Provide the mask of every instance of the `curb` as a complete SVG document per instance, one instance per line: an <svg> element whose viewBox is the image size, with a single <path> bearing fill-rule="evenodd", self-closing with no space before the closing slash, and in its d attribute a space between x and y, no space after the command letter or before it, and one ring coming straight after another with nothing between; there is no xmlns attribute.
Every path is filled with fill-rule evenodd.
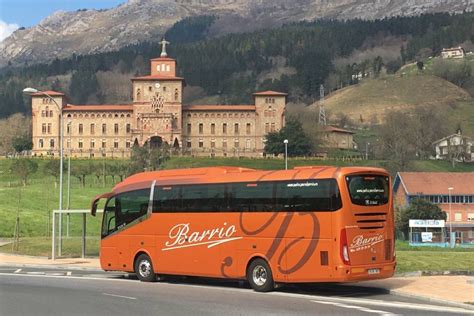
<svg viewBox="0 0 474 316"><path fill-rule="evenodd" d="M402 297L410 298L414 298L420 300L428 302L442 304L447 306L463 308L464 309L470 310L474 310L474 305L446 300L415 294L411 294L402 292L398 290L387 290L390 294Z"/></svg>
<svg viewBox="0 0 474 316"><path fill-rule="evenodd" d="M417 271L398 273L395 274L394 277L412 277L433 276L473 276L474 274L474 270L470 270L450 271L448 270L444 271L430 271L424 270L426 271Z"/></svg>

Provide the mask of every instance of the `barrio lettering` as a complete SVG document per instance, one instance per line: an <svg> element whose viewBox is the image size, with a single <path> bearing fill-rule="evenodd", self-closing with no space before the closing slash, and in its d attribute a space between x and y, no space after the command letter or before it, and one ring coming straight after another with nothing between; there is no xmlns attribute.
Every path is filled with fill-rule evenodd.
<svg viewBox="0 0 474 316"><path fill-rule="evenodd" d="M384 236L381 234L378 235L365 237L362 235L358 235L353 238L352 242L349 247L350 251L350 252L354 252L370 248L372 246L380 242L384 241Z"/></svg>
<svg viewBox="0 0 474 316"><path fill-rule="evenodd" d="M228 225L225 221L222 226L223 227L214 228L201 231L191 231L190 227L190 223L181 223L176 225L171 228L168 235L170 240L165 243L165 247L162 251L203 245L207 245L207 248L211 248L220 244L243 238L241 237L232 237L237 231L235 225Z"/></svg>

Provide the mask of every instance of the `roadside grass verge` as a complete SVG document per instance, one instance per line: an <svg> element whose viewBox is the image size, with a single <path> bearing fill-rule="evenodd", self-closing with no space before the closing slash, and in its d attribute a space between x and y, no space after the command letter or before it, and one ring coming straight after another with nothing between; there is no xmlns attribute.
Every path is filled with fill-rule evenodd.
<svg viewBox="0 0 474 316"><path fill-rule="evenodd" d="M474 271L474 251L467 251L463 252L457 251L410 251L404 250L402 251L397 251L397 272L399 273L417 271Z"/></svg>
<svg viewBox="0 0 474 316"><path fill-rule="evenodd" d="M0 252L4 253L46 257L51 258L52 246L52 240L48 237L38 237L35 238L27 237L19 239L18 250L13 250L14 244L8 244L0 247ZM67 238L63 238L62 253L62 257L72 258L81 256L82 242L82 237L73 237ZM86 238L86 257L95 257L99 256L99 249L100 237L89 237Z"/></svg>

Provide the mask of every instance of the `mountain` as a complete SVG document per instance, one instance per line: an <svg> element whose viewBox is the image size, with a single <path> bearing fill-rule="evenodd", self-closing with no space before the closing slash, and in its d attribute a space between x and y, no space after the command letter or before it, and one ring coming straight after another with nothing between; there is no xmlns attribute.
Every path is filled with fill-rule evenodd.
<svg viewBox="0 0 474 316"><path fill-rule="evenodd" d="M294 0L144 0L131 0L109 10L90 10L84 9L73 12L58 11L31 28L21 28L0 43L0 67L9 62L13 64L46 62L56 58L65 58L73 54L84 55L117 50L125 46L145 42L156 42L175 23L186 17L204 15L213 15L217 17L208 31L209 36L219 36L225 34L251 31L263 28L275 27L285 23L322 18L339 19L378 19L391 16L409 16L435 12L445 12L458 13L464 11L474 11L474 1L470 0Z"/></svg>

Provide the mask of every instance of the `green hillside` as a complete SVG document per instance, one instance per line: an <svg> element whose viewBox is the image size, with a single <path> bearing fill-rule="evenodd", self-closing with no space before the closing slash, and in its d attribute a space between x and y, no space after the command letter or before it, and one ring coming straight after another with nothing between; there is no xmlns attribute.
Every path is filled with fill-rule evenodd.
<svg viewBox="0 0 474 316"><path fill-rule="evenodd" d="M358 84L337 91L329 95L325 101L325 108L333 115L344 113L357 123L381 123L385 115L392 110L409 110L416 107L425 106L431 107L435 111L446 111L449 122L455 129L459 124L467 134L474 135L474 100L465 90L441 78L427 74L402 75L398 74L374 79L365 79ZM317 103L313 105L315 112L319 109Z"/></svg>

